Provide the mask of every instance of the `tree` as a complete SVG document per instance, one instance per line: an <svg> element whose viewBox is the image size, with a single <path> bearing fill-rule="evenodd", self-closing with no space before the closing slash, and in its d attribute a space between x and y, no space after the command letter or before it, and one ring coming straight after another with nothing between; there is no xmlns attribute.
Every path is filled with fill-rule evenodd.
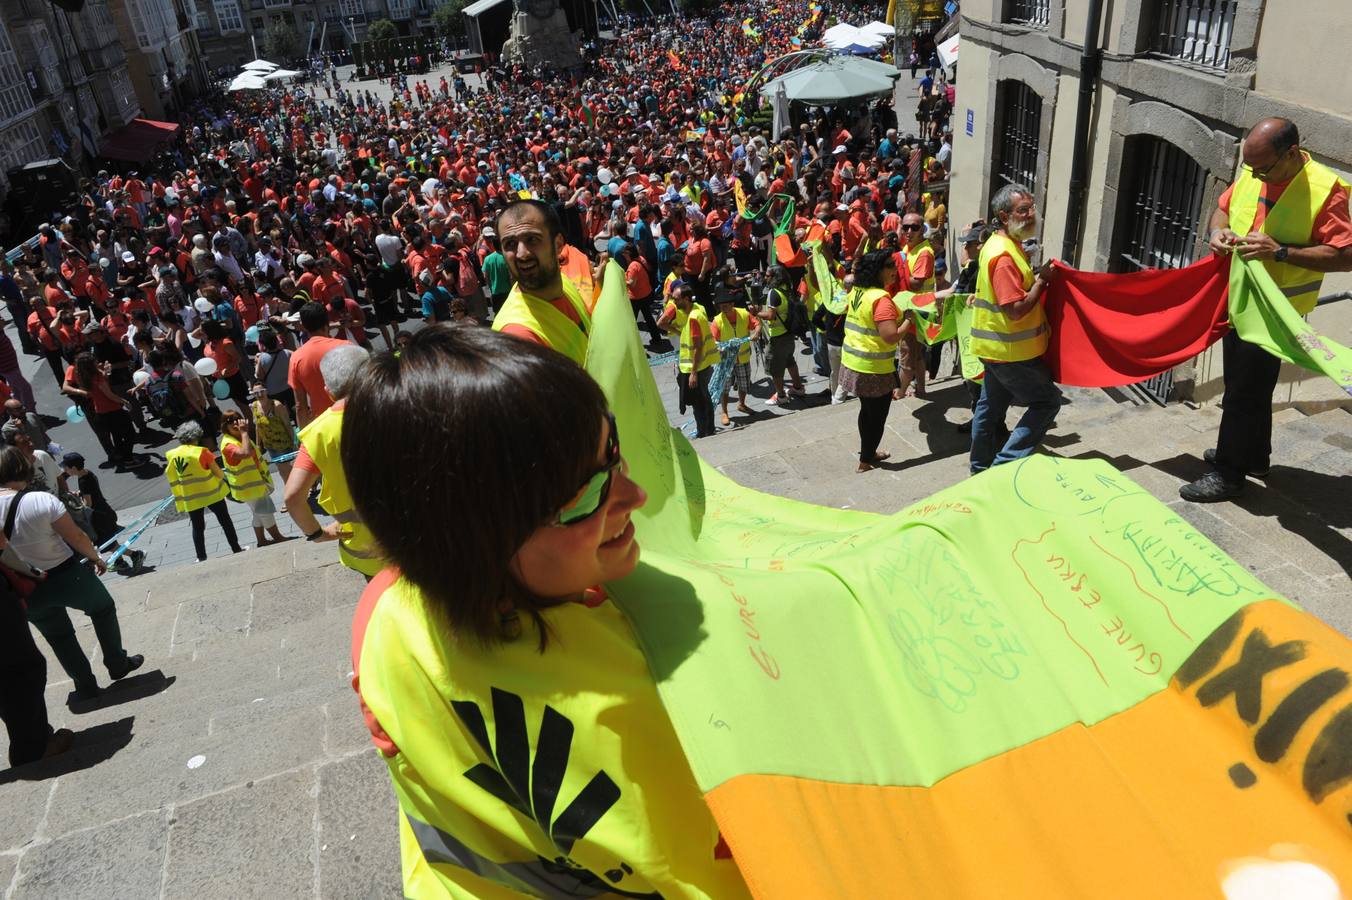
<svg viewBox="0 0 1352 900"><path fill-rule="evenodd" d="M463 10L467 4L465 0L447 0L435 9L432 16L433 25L437 33L448 40L454 41L463 35L465 26Z"/></svg>
<svg viewBox="0 0 1352 900"><path fill-rule="evenodd" d="M396 26L390 19L382 18L371 22L368 26L366 36L366 41L378 41L398 38L398 31Z"/></svg>
<svg viewBox="0 0 1352 900"><path fill-rule="evenodd" d="M301 55L300 39L295 29L290 25L282 21L277 21L270 25L265 32L263 40L263 50L265 55L273 60L284 61L295 58Z"/></svg>

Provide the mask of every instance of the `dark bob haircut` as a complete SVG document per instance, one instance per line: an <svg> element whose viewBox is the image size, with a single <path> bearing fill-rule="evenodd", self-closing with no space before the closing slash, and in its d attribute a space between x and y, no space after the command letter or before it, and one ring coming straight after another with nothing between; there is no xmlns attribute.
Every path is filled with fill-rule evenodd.
<svg viewBox="0 0 1352 900"><path fill-rule="evenodd" d="M34 468L32 463L20 449L14 446L4 446L0 451L0 484L14 482L30 482L34 475Z"/></svg>
<svg viewBox="0 0 1352 900"><path fill-rule="evenodd" d="M456 634L489 645L514 638L522 631L518 615L529 615L537 626L543 651L547 632L541 611L559 601L533 595L515 576L513 558L530 536L574 497L580 485L593 473L607 404L599 387L583 369L554 350L485 329L438 325L416 332L397 358L388 352L371 356L347 398L341 444L342 459L354 505L385 555L420 592L429 609L441 615Z"/></svg>

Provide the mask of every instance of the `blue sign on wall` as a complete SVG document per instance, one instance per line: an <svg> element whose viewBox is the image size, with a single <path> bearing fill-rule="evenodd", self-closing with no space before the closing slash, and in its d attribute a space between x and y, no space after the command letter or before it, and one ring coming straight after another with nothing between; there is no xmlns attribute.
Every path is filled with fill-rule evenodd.
<svg viewBox="0 0 1352 900"><path fill-rule="evenodd" d="M974 112L970 107L966 111L966 133L969 137L974 135Z"/></svg>
<svg viewBox="0 0 1352 900"><path fill-rule="evenodd" d="M949 1L944 8L945 14L951 18L958 9L958 4L952 0Z"/></svg>

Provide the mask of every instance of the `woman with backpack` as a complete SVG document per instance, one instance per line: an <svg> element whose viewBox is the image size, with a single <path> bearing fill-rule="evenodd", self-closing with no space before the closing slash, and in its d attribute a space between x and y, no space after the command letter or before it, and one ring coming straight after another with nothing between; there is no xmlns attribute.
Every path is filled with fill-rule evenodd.
<svg viewBox="0 0 1352 900"><path fill-rule="evenodd" d="M769 351L767 359L767 368L775 393L766 402L768 406L776 406L794 397L803 398L805 393L801 376L794 357L795 335L791 327L800 328L806 325L806 312L788 281L787 269L776 264L768 269L766 306L748 306L749 312L766 323L769 337ZM783 378L786 367L792 380L792 390L785 391Z"/></svg>

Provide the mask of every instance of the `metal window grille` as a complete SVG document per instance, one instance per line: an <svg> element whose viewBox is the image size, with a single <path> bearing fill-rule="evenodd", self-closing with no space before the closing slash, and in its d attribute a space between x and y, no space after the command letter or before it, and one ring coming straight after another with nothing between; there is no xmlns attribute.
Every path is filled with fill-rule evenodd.
<svg viewBox="0 0 1352 900"><path fill-rule="evenodd" d="M1042 112L1042 97L1021 81L1006 81L1001 84L997 96L996 164L993 168L997 178L996 189L1005 183L1019 183L1031 188L1036 188L1038 149Z"/></svg>
<svg viewBox="0 0 1352 900"><path fill-rule="evenodd" d="M1230 56L1230 43L1237 7L1237 0L1160 0L1150 50L1182 61L1220 70L1228 68Z"/></svg>
<svg viewBox="0 0 1352 900"><path fill-rule="evenodd" d="M32 112L33 108L32 95L24 73L19 65L17 56L9 35L2 22L0 22L0 125L6 124Z"/></svg>
<svg viewBox="0 0 1352 900"><path fill-rule="evenodd" d="M1118 250L1112 269L1127 272L1150 268L1178 268L1192 263L1196 253L1206 176L1201 166L1182 150L1164 140L1147 136L1136 136L1128 144L1124 158L1133 161L1124 182L1126 189L1121 195L1123 203L1116 230ZM1169 398L1175 378L1172 370L1139 383L1135 387L1150 400L1163 405Z"/></svg>
<svg viewBox="0 0 1352 900"><path fill-rule="evenodd" d="M1039 28L1048 28L1050 16L1050 0L1006 0L1004 21L1020 24L1024 24Z"/></svg>

